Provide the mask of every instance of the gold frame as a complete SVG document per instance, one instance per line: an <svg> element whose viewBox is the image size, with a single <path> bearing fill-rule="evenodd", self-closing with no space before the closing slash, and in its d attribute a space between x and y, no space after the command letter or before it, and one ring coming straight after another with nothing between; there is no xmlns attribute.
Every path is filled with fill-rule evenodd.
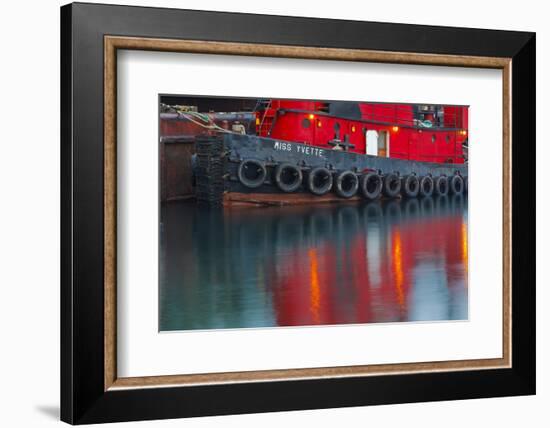
<svg viewBox="0 0 550 428"><path fill-rule="evenodd" d="M512 182L511 169L511 58L446 55L290 46L222 42L105 36L104 41L104 356L104 390L151 387L184 386L211 384L321 378L353 377L375 375L505 368L511 367L511 191ZM294 369L140 377L118 378L116 366L116 176L116 55L117 49L273 57L427 65L436 65L501 69L503 82L503 323L503 358L450 361Z"/></svg>

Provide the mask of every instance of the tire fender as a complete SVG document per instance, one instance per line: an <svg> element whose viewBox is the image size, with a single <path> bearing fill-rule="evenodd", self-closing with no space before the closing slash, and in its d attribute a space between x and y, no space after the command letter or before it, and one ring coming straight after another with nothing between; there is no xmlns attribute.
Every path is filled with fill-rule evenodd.
<svg viewBox="0 0 550 428"><path fill-rule="evenodd" d="M456 194L462 194L464 191L464 181L462 177L460 175L456 174L451 178L449 182L449 186L451 193Z"/></svg>
<svg viewBox="0 0 550 428"><path fill-rule="evenodd" d="M412 198L417 197L419 193L420 187L420 183L418 178L415 174L411 174L406 176L403 180L402 185L402 194L407 197Z"/></svg>
<svg viewBox="0 0 550 428"><path fill-rule="evenodd" d="M360 187L362 195L367 199L372 200L378 198L381 194L383 185L383 181L381 176L375 172L371 172L366 174L361 177L360 182Z"/></svg>
<svg viewBox="0 0 550 428"><path fill-rule="evenodd" d="M333 177L331 173L327 168L321 167L316 167L309 172L306 183L309 191L317 196L321 196L329 192L332 187L333 183ZM321 186L316 181L320 179L322 182Z"/></svg>
<svg viewBox="0 0 550 428"><path fill-rule="evenodd" d="M283 163L278 165L275 169L274 175L274 179L277 186L281 191L289 193L296 191L302 183L302 179L303 177L301 169L297 166L289 163Z"/></svg>
<svg viewBox="0 0 550 428"><path fill-rule="evenodd" d="M238 179L245 187L252 188L257 188L261 186L264 182L266 178L267 174L267 170L265 164L259 160L253 159L244 159L239 165L237 173ZM251 172L257 176L250 177Z"/></svg>
<svg viewBox="0 0 550 428"><path fill-rule="evenodd" d="M346 170L339 173L336 178L335 183L335 190L338 195L343 198L350 198L356 194L359 186L359 180L356 174L349 170Z"/></svg>
<svg viewBox="0 0 550 428"><path fill-rule="evenodd" d="M434 189L436 194L441 196L445 196L448 194L449 190L449 181L447 177L443 175L439 175L435 180L435 184Z"/></svg>
<svg viewBox="0 0 550 428"><path fill-rule="evenodd" d="M400 193L401 189L401 180L397 174L393 173L389 173L384 176L383 181L383 191L384 195L388 197L393 198L397 197Z"/></svg>
<svg viewBox="0 0 550 428"><path fill-rule="evenodd" d="M421 177L419 184L419 194L424 197L431 197L434 191L434 181L432 177L428 175Z"/></svg>

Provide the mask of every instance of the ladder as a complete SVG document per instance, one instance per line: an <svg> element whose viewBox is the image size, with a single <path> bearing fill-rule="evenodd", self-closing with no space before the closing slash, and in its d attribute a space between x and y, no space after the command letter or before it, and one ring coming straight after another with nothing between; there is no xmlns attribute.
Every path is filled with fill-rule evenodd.
<svg viewBox="0 0 550 428"><path fill-rule="evenodd" d="M258 100L254 111L263 110L262 116L259 122L256 126L256 134L262 136L267 136L271 128L275 115L275 109L272 108L272 100L271 99L267 100Z"/></svg>

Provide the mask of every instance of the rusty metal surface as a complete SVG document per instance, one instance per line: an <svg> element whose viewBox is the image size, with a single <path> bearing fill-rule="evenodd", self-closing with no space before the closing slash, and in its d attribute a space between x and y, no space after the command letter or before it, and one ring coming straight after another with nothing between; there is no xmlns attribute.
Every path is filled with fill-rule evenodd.
<svg viewBox="0 0 550 428"><path fill-rule="evenodd" d="M191 162L191 158L195 151L195 138L199 135L205 135L213 133L205 128L189 120L179 113L160 113L160 182L161 201L166 201L189 198L194 196L194 191ZM234 113L205 113L216 125L229 130L233 124L237 122L253 129L255 128L255 114L248 112L238 112Z"/></svg>
<svg viewBox="0 0 550 428"><path fill-rule="evenodd" d="M184 142L162 143L160 153L161 200L166 201L187 198L193 196L194 192L192 184L192 178L191 157L195 150L194 142Z"/></svg>

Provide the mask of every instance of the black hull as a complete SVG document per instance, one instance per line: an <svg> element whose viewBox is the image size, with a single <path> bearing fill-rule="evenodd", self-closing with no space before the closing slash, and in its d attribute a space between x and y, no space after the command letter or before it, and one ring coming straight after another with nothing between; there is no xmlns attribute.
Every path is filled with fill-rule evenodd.
<svg viewBox="0 0 550 428"><path fill-rule="evenodd" d="M243 195L240 200L246 200L246 195L265 195L265 200L269 200L268 195L277 198L298 200L295 196L289 199L289 194L280 189L274 179L274 171L278 164L289 164L297 166L306 177L309 171L318 167L326 168L335 175L342 171L351 171L359 177L369 172L375 172L384 177L391 173L403 178L413 174L418 177L429 176L435 177L444 176L449 178L458 175L467 180L467 164L434 163L388 158L320 148L306 145L256 136L232 134L227 133L215 136L199 136L196 140L197 158L194 164L194 172L196 179L197 200L215 204L223 203L231 193ZM239 176L239 165L246 160L258 161L265 166L266 174L262 183L254 187L245 186ZM312 196L304 181L291 193ZM331 196L329 200L339 200Z"/></svg>

